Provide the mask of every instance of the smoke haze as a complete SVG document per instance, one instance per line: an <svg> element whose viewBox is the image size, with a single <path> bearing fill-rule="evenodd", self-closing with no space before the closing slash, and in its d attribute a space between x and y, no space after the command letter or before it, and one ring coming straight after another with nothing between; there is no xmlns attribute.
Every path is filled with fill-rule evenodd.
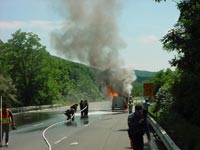
<svg viewBox="0 0 200 150"><path fill-rule="evenodd" d="M125 47L125 44L119 35L118 20L121 8L121 1L117 0L58 0L59 4L57 10L63 17L65 19L66 27L52 33L51 39L52 43L56 50L58 54L63 56L67 59L74 60L78 60L82 63L84 63L96 68L97 68L103 71L98 75L98 79L99 83L103 83L107 86L110 86L113 90L122 94L125 93L130 93L130 84L135 78L132 71L131 72L121 68L123 62L119 56L119 50Z"/></svg>

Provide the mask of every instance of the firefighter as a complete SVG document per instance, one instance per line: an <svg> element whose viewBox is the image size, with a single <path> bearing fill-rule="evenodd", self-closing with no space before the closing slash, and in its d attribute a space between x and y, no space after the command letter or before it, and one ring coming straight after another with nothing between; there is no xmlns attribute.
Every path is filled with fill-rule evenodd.
<svg viewBox="0 0 200 150"><path fill-rule="evenodd" d="M2 104L2 111L0 111L0 114L2 118L0 118L1 122L1 125L0 130L2 134L0 140L0 147L2 147L2 142L4 135L5 132L5 143L6 147L8 147L9 135L9 131L10 119L12 124L12 129L14 130L16 129L14 120L13 115L10 109L8 109L6 104L4 104L6 103Z"/></svg>
<svg viewBox="0 0 200 150"><path fill-rule="evenodd" d="M69 107L72 109L74 109L74 112L78 111L77 110L78 104L73 104L73 105Z"/></svg>
<svg viewBox="0 0 200 150"><path fill-rule="evenodd" d="M84 103L84 116L83 114L84 118L88 118L88 110L89 106L87 100L85 100Z"/></svg>
<svg viewBox="0 0 200 150"><path fill-rule="evenodd" d="M84 103L82 99L79 104L80 106L81 115L81 119L82 119L84 114L84 109L83 111L84 107Z"/></svg>
<svg viewBox="0 0 200 150"><path fill-rule="evenodd" d="M72 108L68 109L67 109L64 114L67 116L67 120L74 121L74 116L75 110Z"/></svg>

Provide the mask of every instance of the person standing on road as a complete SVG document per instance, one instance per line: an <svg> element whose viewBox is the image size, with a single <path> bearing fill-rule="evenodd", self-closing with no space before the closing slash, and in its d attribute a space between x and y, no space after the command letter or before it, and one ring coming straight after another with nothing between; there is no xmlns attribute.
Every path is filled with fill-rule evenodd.
<svg viewBox="0 0 200 150"><path fill-rule="evenodd" d="M8 146L9 136L9 131L10 119L12 124L12 129L17 129L15 128L15 124L14 120L13 115L10 109L8 109L6 104L4 104L6 103L2 104L2 111L0 111L1 118L0 119L1 123L0 132L1 130L0 141L0 147L2 147L2 143L4 135L5 132L5 145Z"/></svg>
<svg viewBox="0 0 200 150"><path fill-rule="evenodd" d="M85 107L84 114L84 118L88 118L88 111L89 107L88 109L89 106L87 100L85 100L84 103L84 109Z"/></svg>
<svg viewBox="0 0 200 150"><path fill-rule="evenodd" d="M79 104L80 106L81 115L81 119L82 119L84 114L84 109L83 111L84 107L84 103L82 99Z"/></svg>
<svg viewBox="0 0 200 150"><path fill-rule="evenodd" d="M142 106L140 105L136 105L135 108L135 112L129 115L128 118L128 134L130 139L131 145L131 147L135 150L143 150L144 148L144 143L143 136L145 132L147 135L148 141L150 141L150 136L148 128L146 123L142 114Z"/></svg>
<svg viewBox="0 0 200 150"><path fill-rule="evenodd" d="M148 100L147 98L143 104L142 103L143 115L146 122L148 111L148 107L149 103L148 105Z"/></svg>
<svg viewBox="0 0 200 150"><path fill-rule="evenodd" d="M129 105L129 114L133 113L132 112L133 106L133 101L131 96L129 99L128 107Z"/></svg>

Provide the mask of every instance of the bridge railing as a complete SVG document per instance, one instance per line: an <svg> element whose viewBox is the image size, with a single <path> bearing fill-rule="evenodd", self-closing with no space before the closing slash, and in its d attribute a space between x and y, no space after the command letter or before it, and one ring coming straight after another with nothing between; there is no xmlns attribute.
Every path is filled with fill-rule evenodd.
<svg viewBox="0 0 200 150"><path fill-rule="evenodd" d="M148 120L151 125L156 133L163 143L168 150L180 150L180 149L169 136L163 128L149 115L148 116Z"/></svg>

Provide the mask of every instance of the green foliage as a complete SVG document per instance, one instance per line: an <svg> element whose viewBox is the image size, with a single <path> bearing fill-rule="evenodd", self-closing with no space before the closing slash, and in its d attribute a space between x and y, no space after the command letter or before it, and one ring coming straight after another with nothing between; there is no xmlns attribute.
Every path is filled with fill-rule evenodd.
<svg viewBox="0 0 200 150"><path fill-rule="evenodd" d="M4 95L12 95L8 91L10 85L15 85L16 91L16 97L17 101L13 101L15 106L42 105L47 104L51 104L55 102L72 103L81 99L86 99L89 101L95 100L100 97L100 93L95 81L95 71L87 66L76 63L70 62L54 56L51 56L47 51L45 47L40 44L40 39L36 34L23 32L21 30L17 30L8 41L9 42L4 43L0 40L0 66L1 70L0 74L4 75L0 80L0 90L3 91L4 89ZM7 99L12 98L7 96Z"/></svg>
<svg viewBox="0 0 200 150"><path fill-rule="evenodd" d="M172 65L177 67L182 70L191 73L199 73L200 71L200 61L199 56L200 56L199 52L200 44L200 28L199 30L200 22L200 12L199 14L200 8L200 2L195 0L187 0L189 1L184 1L178 4L178 7L180 11L180 16L178 21L174 29L170 30L168 33L162 40L165 49L169 51L176 51L178 54L171 62Z"/></svg>
<svg viewBox="0 0 200 150"><path fill-rule="evenodd" d="M40 44L38 36L32 33L21 32L21 30L19 30L12 34L12 39L11 39L7 41L9 42L5 43L4 52L5 50L4 57L5 61L4 63L7 67L7 71L8 73L11 77L15 86L16 86L18 92L17 93L17 99L19 99L23 105L28 106L26 105L34 104L34 96L37 92L37 86L40 86L38 79L37 81L36 79L40 72L43 66L42 62L43 58L44 55L47 54L45 47Z"/></svg>
<svg viewBox="0 0 200 150"><path fill-rule="evenodd" d="M157 101L156 106L156 107L155 111L159 111L157 110L162 109L164 111L168 111L170 108L172 104L172 100L173 100L171 93L168 91L170 90L168 90L163 87L161 87L156 94L156 96L155 96Z"/></svg>
<svg viewBox="0 0 200 150"><path fill-rule="evenodd" d="M171 94L173 90L174 82L179 78L180 74L178 70L173 71L169 69L166 69L166 71L162 70L156 73L156 76L150 80L153 82L154 86L155 101L155 105L153 106L152 111L156 116L157 117L162 117L162 115L161 113L170 111L172 105L174 100L172 94Z"/></svg>
<svg viewBox="0 0 200 150"><path fill-rule="evenodd" d="M158 119L162 116L163 112L163 108L162 110L161 108L160 104L161 106L160 101L155 101L151 102L151 106L150 104L148 111L154 118Z"/></svg>
<svg viewBox="0 0 200 150"><path fill-rule="evenodd" d="M4 65L4 57L3 57L5 52L4 49L4 45L3 41L0 40L0 92L4 102L5 100L8 104L9 105L15 102L15 103L19 103L18 102L16 99L16 89L14 85L12 84L12 80L8 74L6 72L6 65Z"/></svg>
<svg viewBox="0 0 200 150"><path fill-rule="evenodd" d="M143 83L146 82L150 81L151 78L155 77L156 72L145 71L141 70L135 70L135 74L137 78L136 81L135 80L132 84L133 89L132 87L131 95L136 96L142 96L143 94Z"/></svg>
<svg viewBox="0 0 200 150"><path fill-rule="evenodd" d="M164 36L162 40L165 50L170 51L176 51L177 55L170 62L171 65L177 68L175 76L173 75L166 78L164 72L160 72L160 79L156 79L155 81L157 84L156 88L163 87L168 90L172 94L173 98L171 105L167 110L163 112L159 119L163 127L168 131L173 131L170 136L174 139L181 149L187 149L196 150L200 148L199 142L200 138L200 108L199 110L200 103L199 99L200 83L200 44L200 5L200 1L192 0L185 0L179 2L177 6L180 11L180 16L177 23L174 28L169 31L167 35Z"/></svg>
<svg viewBox="0 0 200 150"><path fill-rule="evenodd" d="M199 77L190 75L183 73L180 79L181 80L176 81L176 83L175 83L172 91L175 98L174 109L182 115L189 121L194 124L200 125L200 111L199 106L200 104L198 96L199 97L200 84Z"/></svg>
<svg viewBox="0 0 200 150"><path fill-rule="evenodd" d="M59 68L60 73L58 77L58 82L60 83L61 87L60 86L60 91L62 94L64 99L62 100L67 101L71 101L77 102L81 100L79 99L86 99L90 101L93 101L99 98L100 97L100 93L98 87L95 82L95 72L91 68L87 67L84 65L76 63L74 63L58 58L56 58L57 63L59 64L58 68Z"/></svg>
<svg viewBox="0 0 200 150"><path fill-rule="evenodd" d="M0 91L3 101L6 101L8 105L11 105L13 103L18 103L18 100L17 102L15 95L16 97L15 93L16 95L16 89L14 85L12 84L12 80L9 78L7 77L6 79L1 73L0 75Z"/></svg>
<svg viewBox="0 0 200 150"><path fill-rule="evenodd" d="M156 72L153 72L141 70L135 70L135 73L137 77L139 77L150 78L155 77Z"/></svg>
<svg viewBox="0 0 200 150"><path fill-rule="evenodd" d="M180 148L180 149L185 150L199 150L200 144L199 145L200 135L200 127L195 125L192 123L187 121L184 117L179 114L178 114L172 110L169 112L163 112L163 113L159 121L162 125L163 128L167 131L168 131L169 136L173 139Z"/></svg>
<svg viewBox="0 0 200 150"><path fill-rule="evenodd" d="M154 92L155 96L156 94L159 90L162 87L167 90L171 91L172 86L175 80L179 78L179 74L180 74L178 70L172 71L172 70L168 68L168 69L165 70L167 71L162 70L156 73L156 76L150 80L153 82L154 86Z"/></svg>
<svg viewBox="0 0 200 150"><path fill-rule="evenodd" d="M200 101L198 100L200 88L200 57L200 27L199 29L200 23L200 1L192 0L182 1L177 5L180 11L180 16L176 25L162 40L164 47L167 51L176 51L177 55L171 62L171 66L177 66L180 71L180 77L175 82L173 88L173 95L175 99L174 108L177 112L183 115L186 119L195 124L200 125L200 112L197 107L200 105Z"/></svg>
<svg viewBox="0 0 200 150"><path fill-rule="evenodd" d="M143 83L139 82L133 82L132 85L133 86L132 90L131 95L136 96L142 96L143 94Z"/></svg>

